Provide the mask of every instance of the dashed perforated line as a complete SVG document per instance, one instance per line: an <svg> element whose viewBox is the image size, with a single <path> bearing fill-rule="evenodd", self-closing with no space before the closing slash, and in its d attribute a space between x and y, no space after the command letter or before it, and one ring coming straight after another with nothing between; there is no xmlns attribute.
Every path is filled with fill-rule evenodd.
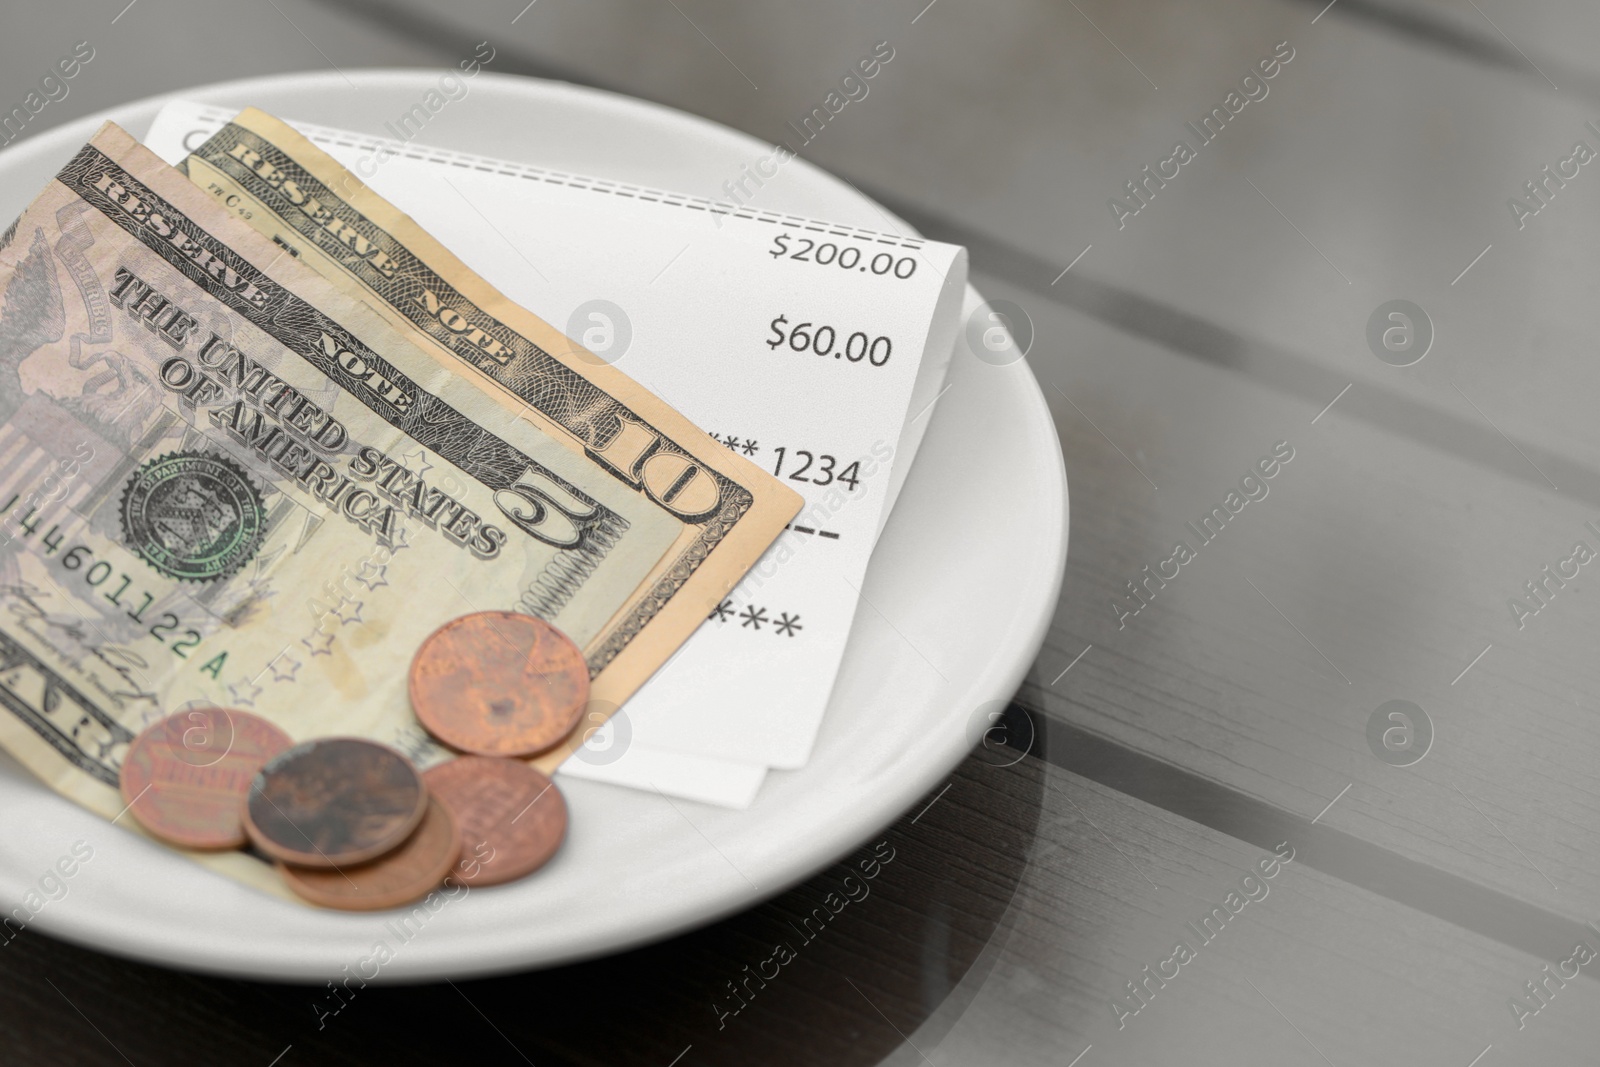
<svg viewBox="0 0 1600 1067"><path fill-rule="evenodd" d="M917 251L927 243L923 240L889 235L880 232L770 211L743 208L732 210L729 205L663 190L654 190L608 179L581 176L441 149L418 150L380 139L353 139L323 127L309 125L296 128L315 143L376 151L384 147L397 156L423 162L444 164L464 169L622 196L735 218L785 226L789 228ZM233 119L232 113L218 109L208 109L201 114L204 119L225 124Z"/></svg>
<svg viewBox="0 0 1600 1067"><path fill-rule="evenodd" d="M654 190L608 179L581 176L441 149L418 150L380 139L353 139L323 127L305 126L298 129L315 143L376 151L384 147L397 156L423 162L443 164L465 169L626 197L721 215L788 227L794 229L912 250L921 249L927 242L914 238L904 238L842 224L824 223L807 217L747 208L732 209L730 205L662 190ZM205 118L224 123L231 121L232 114L212 108L205 113Z"/></svg>
<svg viewBox="0 0 1600 1067"><path fill-rule="evenodd" d="M734 209L710 200L620 183L606 179L577 176L442 150L432 150L425 153L396 149L390 141L348 139L315 127L306 127L312 142L373 151L386 148L405 158L613 195L788 227L805 231L913 250L922 248L925 242L837 224L823 224L805 217L745 208Z"/></svg>
<svg viewBox="0 0 1600 1067"><path fill-rule="evenodd" d="M358 140L344 139L313 127L309 139L320 143L374 151L386 147L404 157L420 161L619 196L688 209L708 212L730 218L746 219L816 233L911 250L921 249L926 242L916 239L902 238L840 224L824 224L806 217L746 208L734 209L714 201L597 178L589 178L439 150L423 153L395 150L393 143L376 140Z"/></svg>

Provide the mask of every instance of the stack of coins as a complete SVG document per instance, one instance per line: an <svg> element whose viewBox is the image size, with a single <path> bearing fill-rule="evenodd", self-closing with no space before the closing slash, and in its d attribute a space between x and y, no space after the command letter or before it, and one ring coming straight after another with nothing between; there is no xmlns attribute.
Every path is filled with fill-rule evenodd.
<svg viewBox="0 0 1600 1067"><path fill-rule="evenodd" d="M154 836L187 849L218 850L250 846L275 863L289 889L316 905L349 910L394 908L422 898L446 879L468 886L501 884L526 876L548 861L564 839L568 818L564 799L549 778L522 760L558 745L579 721L588 702L588 669L580 650L561 632L534 617L508 612L481 612L451 621L425 640L413 659L408 685L418 721L438 740L465 755L420 773L401 753L376 742L356 737L327 737L296 744L269 721L242 711L218 708L187 709L152 725L133 740L122 769L121 788L130 813Z"/></svg>

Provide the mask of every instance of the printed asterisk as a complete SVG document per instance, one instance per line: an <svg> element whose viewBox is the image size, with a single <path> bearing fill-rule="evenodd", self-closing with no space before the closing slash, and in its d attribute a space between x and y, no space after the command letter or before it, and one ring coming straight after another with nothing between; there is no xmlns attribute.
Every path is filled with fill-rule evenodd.
<svg viewBox="0 0 1600 1067"><path fill-rule="evenodd" d="M363 561L359 573L352 576L354 580L370 590L389 584L385 577L387 565L368 559Z"/></svg>
<svg viewBox="0 0 1600 1067"><path fill-rule="evenodd" d="M363 601L352 598L342 593L338 604L329 609L329 613L338 618L342 626L361 621L360 611L364 605Z"/></svg>
<svg viewBox="0 0 1600 1067"><path fill-rule="evenodd" d="M736 437L730 436L723 443L731 450L738 451L740 447L740 440Z"/></svg>
<svg viewBox="0 0 1600 1067"><path fill-rule="evenodd" d="M752 627L759 632L762 624L770 621L767 617L766 608L757 608L750 606L741 614L742 622L742 627Z"/></svg>
<svg viewBox="0 0 1600 1067"><path fill-rule="evenodd" d="M744 455L754 455L759 448L758 443L752 439L747 439L742 446Z"/></svg>
<svg viewBox="0 0 1600 1067"><path fill-rule="evenodd" d="M720 622L726 620L732 612L732 599L725 600L713 609L711 613L707 618L708 621L714 619Z"/></svg>
<svg viewBox="0 0 1600 1067"><path fill-rule="evenodd" d="M716 433L710 433L709 435L714 442L715 440L718 444L722 443L720 435Z"/></svg>
<svg viewBox="0 0 1600 1067"><path fill-rule="evenodd" d="M323 620L319 620L318 625L300 641L307 647L312 656L321 655L331 655L331 647L335 635L330 631L324 630L322 624Z"/></svg>
<svg viewBox="0 0 1600 1067"><path fill-rule="evenodd" d="M268 665L272 672L274 681L295 680L296 675L302 664L284 651L274 658Z"/></svg>
<svg viewBox="0 0 1600 1067"><path fill-rule="evenodd" d="M413 474L419 477L432 469L432 464L428 462L426 450L419 448L414 452L401 454L405 462L405 468Z"/></svg>
<svg viewBox="0 0 1600 1067"><path fill-rule="evenodd" d="M799 624L800 616L797 614L792 617L785 611L775 623L776 632L792 637L796 636L796 631L805 628Z"/></svg>
<svg viewBox="0 0 1600 1067"><path fill-rule="evenodd" d="M256 685L250 678L242 678L236 682L229 685L228 690L233 703L245 707L253 707L256 699L263 691L263 687Z"/></svg>

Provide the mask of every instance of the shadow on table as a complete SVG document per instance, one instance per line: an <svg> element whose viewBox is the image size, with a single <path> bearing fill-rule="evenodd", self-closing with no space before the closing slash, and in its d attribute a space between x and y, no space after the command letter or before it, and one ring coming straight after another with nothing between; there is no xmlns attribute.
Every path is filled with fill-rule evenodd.
<svg viewBox="0 0 1600 1067"><path fill-rule="evenodd" d="M945 1003L995 933L1020 880L1039 815L1044 776L1043 765L1012 748L981 746L945 784L866 845L801 885L737 916L661 943L600 960L544 971L439 985L358 989L338 1015L327 1015L329 990L194 976L100 955L36 935L20 936L0 958L0 1039L10 1064L59 1063L68 1044L80 1063L239 1063L295 1067L312 1064L558 1063L584 1065L870 1065L888 1056L943 1004L939 1019L958 1018L961 1006ZM994 736L1033 741L1032 719L1014 706Z"/></svg>

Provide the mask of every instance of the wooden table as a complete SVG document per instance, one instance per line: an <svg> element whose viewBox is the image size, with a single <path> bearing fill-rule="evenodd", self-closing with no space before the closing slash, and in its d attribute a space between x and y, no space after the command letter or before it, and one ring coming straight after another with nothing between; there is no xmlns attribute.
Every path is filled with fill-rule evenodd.
<svg viewBox="0 0 1600 1067"><path fill-rule="evenodd" d="M126 98L226 77L294 69L452 62L487 38L498 70L567 78L658 100L779 141L881 40L895 58L801 153L877 197L930 237L968 244L978 288L1025 310L1036 336L1028 358L1056 417L1071 481L1074 519L1066 583L1049 638L1002 732L881 837L894 855L863 899L807 941L804 920L866 851L748 913L647 949L554 971L428 987L361 990L339 1014L318 1019L326 990L193 977L98 955L27 931L0 952L0 1044L6 1064L220 1063L931 1064L1593 1064L1600 959L1581 967L1580 941L1600 952L1600 664L1593 652L1600 610L1578 542L1600 554L1600 362L1593 359L1600 174L1573 146L1600 151L1600 9L1558 0L1231 0L1042 4L1025 0L715 5L708 0L505 3L495 0L282 0L266 8L144 0L121 15L37 8L6 15L0 100L23 95L34 56L89 38L99 55L38 128ZM795 952L776 979L751 978L780 942Z"/></svg>

